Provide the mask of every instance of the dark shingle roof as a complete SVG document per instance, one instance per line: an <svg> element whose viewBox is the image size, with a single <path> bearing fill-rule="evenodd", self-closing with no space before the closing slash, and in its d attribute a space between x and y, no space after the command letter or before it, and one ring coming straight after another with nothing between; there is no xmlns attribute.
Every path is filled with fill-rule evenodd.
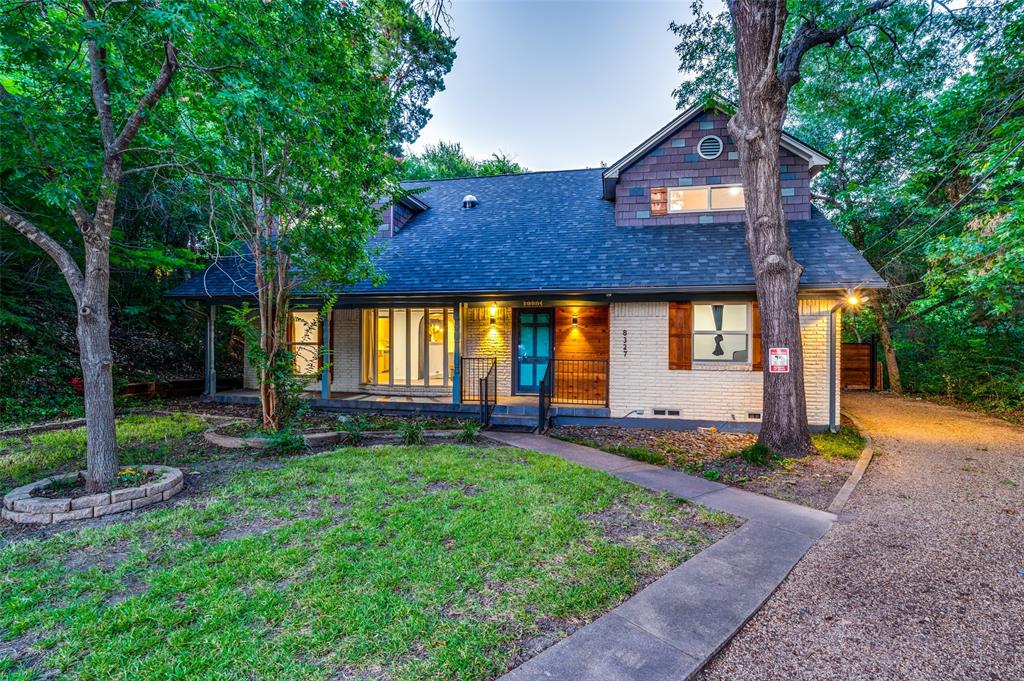
<svg viewBox="0 0 1024 681"><path fill-rule="evenodd" d="M392 238L383 240L383 250L376 262L388 278L380 288L361 283L348 293L377 295L548 292L624 292L753 289L753 279L741 224L646 227L617 227L614 222L614 204L602 198L602 169L580 170L405 183L408 188L427 188L416 196L431 206ZM794 255L806 268L801 282L804 288L883 287L885 282L825 217L812 208L812 220L789 222ZM240 258L224 258L177 287L170 295L187 298L221 298L247 296L252 279L251 267ZM475 194L480 204L474 209L461 208L464 195Z"/></svg>

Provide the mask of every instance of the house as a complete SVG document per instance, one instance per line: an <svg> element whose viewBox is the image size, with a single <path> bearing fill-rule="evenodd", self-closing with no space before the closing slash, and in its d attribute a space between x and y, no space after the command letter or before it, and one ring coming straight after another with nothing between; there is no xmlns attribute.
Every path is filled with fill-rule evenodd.
<svg viewBox="0 0 1024 681"><path fill-rule="evenodd" d="M310 390L320 392L317 406L340 408L409 409L475 414L481 402L499 418L536 422L543 386L550 395L550 415L560 422L617 423L687 427L698 425L756 429L762 409L763 358L754 281L744 239L743 194L736 151L726 127L727 116L715 107L698 106L684 112L609 168L588 169L405 183L414 193L384 210L377 266L387 275L383 285L360 284L341 293L327 323L320 326L313 311L293 314L297 372L311 375ZM834 307L847 291L882 288L885 282L810 202L809 182L829 159L792 136L784 135L779 154L783 200L795 256L806 268L801 281L800 304L809 422L820 430L838 414L839 319L831 343L828 332ZM251 298L252 264L239 257L222 259L169 294L209 305L211 323L217 307ZM222 400L255 400L256 376L246 366L243 391L217 395Z"/></svg>

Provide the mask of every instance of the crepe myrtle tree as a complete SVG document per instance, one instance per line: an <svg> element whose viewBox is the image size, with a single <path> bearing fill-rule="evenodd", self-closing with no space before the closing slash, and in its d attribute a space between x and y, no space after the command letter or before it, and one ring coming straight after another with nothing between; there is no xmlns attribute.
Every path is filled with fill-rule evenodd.
<svg viewBox="0 0 1024 681"><path fill-rule="evenodd" d="M87 491L107 491L117 470L108 295L112 233L119 194L127 176L146 172L155 152L168 141L161 131L160 105L167 97L180 66L179 36L188 26L176 7L162 8L156 3L100 3L84 0L80 3L43 1L7 3L0 15L0 173L0 219L37 246L59 267L75 303L87 433Z"/></svg>
<svg viewBox="0 0 1024 681"><path fill-rule="evenodd" d="M441 15L404 0L369 0L355 4L328 0L309 0L293 3L255 3L242 27L226 14L217 32L224 34L227 46L261 55L237 71L205 73L214 92L202 117L211 122L196 135L197 154L207 153L220 168L205 178L220 202L213 237L217 255L238 256L254 274L251 293L257 308L237 310L229 317L247 339L247 357L258 374L263 428L275 432L289 426L304 381L293 376L294 356L288 337L289 316L298 302L316 301L324 324L334 295L347 286L374 276L369 243L380 222L379 205L403 193L397 182L400 160L393 152L403 140L413 139L429 116L425 103L452 65L454 41L443 33ZM216 138L213 154L207 140Z"/></svg>
<svg viewBox="0 0 1024 681"><path fill-rule="evenodd" d="M737 147L744 189L746 222L745 240L753 270L762 323L762 351L767 357L769 347L789 347L790 372L771 373L768 363L764 364L763 413L758 442L781 455L799 457L812 451L807 415L804 382L804 363L797 297L803 267L793 256L781 196L779 151L790 91L801 78L801 63L807 53L816 48L833 46L871 25L871 18L894 5L898 0L845 0L839 3L791 2L784 0L727 0L727 12L716 16L705 11L699 0L693 4L694 20L687 24L673 24L671 28L682 40L676 51L682 58L682 70L697 74L676 91L680 99L688 99L723 85L738 96L738 106L729 121L728 127Z"/></svg>

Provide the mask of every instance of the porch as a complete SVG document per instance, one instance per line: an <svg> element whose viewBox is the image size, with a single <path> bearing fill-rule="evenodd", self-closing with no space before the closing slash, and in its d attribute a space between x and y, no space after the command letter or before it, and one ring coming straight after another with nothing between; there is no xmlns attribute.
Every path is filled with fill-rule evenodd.
<svg viewBox="0 0 1024 681"><path fill-rule="evenodd" d="M500 409L581 408L607 413L609 398L609 305L585 301L485 301L454 303L439 300L428 304L403 301L369 301L362 305L338 305L321 320L313 307L294 312L289 324L289 338L295 357L296 372L311 378L306 391L319 394L317 407L355 409L409 408L433 411L475 412L481 403ZM244 360L242 391L217 392L213 354L207 351L206 395L223 402L256 400L257 377L255 369ZM217 309L211 306L208 318L207 347L213 346Z"/></svg>

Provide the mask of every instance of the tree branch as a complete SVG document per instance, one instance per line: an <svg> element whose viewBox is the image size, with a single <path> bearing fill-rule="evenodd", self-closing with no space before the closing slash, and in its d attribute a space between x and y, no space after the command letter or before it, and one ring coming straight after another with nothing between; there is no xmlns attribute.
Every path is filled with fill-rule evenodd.
<svg viewBox="0 0 1024 681"><path fill-rule="evenodd" d="M138 131L149 109L156 105L168 88L178 67L177 50L169 40L164 42L165 52L165 59L157 76L149 90L140 100L138 104L112 145L111 155L119 155L126 149Z"/></svg>
<svg viewBox="0 0 1024 681"><path fill-rule="evenodd" d="M83 285L83 275L78 265L66 249L48 234L7 206L0 202L0 217L9 225L39 247L50 256L59 267L67 282L77 304L79 303Z"/></svg>
<svg viewBox="0 0 1024 681"><path fill-rule="evenodd" d="M780 53L778 75L787 93L800 79L799 69L804 54L811 49L822 44L832 45L840 39L861 28L860 23L863 19L886 9L895 4L898 0L875 0L852 14L845 20L833 28L821 29L813 18L806 20L797 28L788 44Z"/></svg>
<svg viewBox="0 0 1024 681"><path fill-rule="evenodd" d="M108 152L115 140L114 133L110 91L106 68L106 49L99 47L95 39L89 38L88 45L91 79L91 89L92 97L98 116L104 148ZM89 0L83 0L83 6L86 19L91 22L97 21L95 13Z"/></svg>

